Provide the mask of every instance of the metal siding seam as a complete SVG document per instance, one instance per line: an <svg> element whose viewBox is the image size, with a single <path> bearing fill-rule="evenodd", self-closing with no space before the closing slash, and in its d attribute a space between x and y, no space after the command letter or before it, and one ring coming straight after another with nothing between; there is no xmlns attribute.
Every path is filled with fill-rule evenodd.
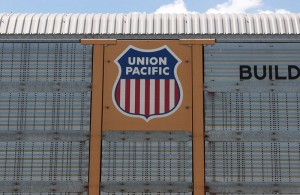
<svg viewBox="0 0 300 195"><path fill-rule="evenodd" d="M215 15L211 14L208 16L208 28L209 26L208 30L208 33L211 34L216 34L216 26Z"/></svg>
<svg viewBox="0 0 300 195"><path fill-rule="evenodd" d="M78 20L77 22L79 15L77 14L71 14L70 19L69 25L68 28L68 33L71 34L75 34L77 27Z"/></svg>
<svg viewBox="0 0 300 195"><path fill-rule="evenodd" d="M169 17L168 24L169 22L168 26L169 34L176 34L177 30L177 27L176 14L169 14L169 15L168 19Z"/></svg>
<svg viewBox="0 0 300 195"><path fill-rule="evenodd" d="M162 31L161 16L162 18L161 14L154 14L153 17L154 17L153 20L154 18L153 33L156 34L160 34Z"/></svg>
<svg viewBox="0 0 300 195"><path fill-rule="evenodd" d="M222 18L220 14L217 14L215 18L216 22L216 30L222 34L224 33L223 23Z"/></svg>
<svg viewBox="0 0 300 195"><path fill-rule="evenodd" d="M152 14L147 14L146 19L146 34L154 34L154 15Z"/></svg>
<svg viewBox="0 0 300 195"><path fill-rule="evenodd" d="M192 23L193 25L192 20L192 15L190 14L185 14L185 34L192 34L193 32Z"/></svg>
<svg viewBox="0 0 300 195"><path fill-rule="evenodd" d="M238 22L239 26L240 33L238 34L247 34L247 27L246 16L244 15L239 14L237 17Z"/></svg>
<svg viewBox="0 0 300 195"><path fill-rule="evenodd" d="M47 22L45 34L53 34L54 22L56 14L49 14L49 16L47 18Z"/></svg>
<svg viewBox="0 0 300 195"><path fill-rule="evenodd" d="M262 24L263 26L262 19L262 18L257 15L259 14L255 14L254 16L255 26L255 34L263 34L263 27Z"/></svg>
<svg viewBox="0 0 300 195"><path fill-rule="evenodd" d="M278 28L277 21L276 17L275 17L272 15L269 20L270 20L270 28L272 33L270 34L278 34Z"/></svg>
<svg viewBox="0 0 300 195"><path fill-rule="evenodd" d="M139 14L137 13L132 13L131 18L131 30L132 28L131 34L138 34L139 32L139 27L140 23L139 18Z"/></svg>
<svg viewBox="0 0 300 195"><path fill-rule="evenodd" d="M78 22L76 32L76 34L82 34L84 33L85 25L86 18L87 14L80 14L78 18Z"/></svg>
<svg viewBox="0 0 300 195"><path fill-rule="evenodd" d="M0 14L1 21L0 28L0 32L1 34L5 34L7 30L9 17L8 14Z"/></svg>
<svg viewBox="0 0 300 195"><path fill-rule="evenodd" d="M177 34L184 34L185 32L185 18L184 14L177 14Z"/></svg>
<svg viewBox="0 0 300 195"><path fill-rule="evenodd" d="M294 24L295 32L295 34L299 34L300 32L300 23L299 16L295 14L293 16L295 26Z"/></svg>
<svg viewBox="0 0 300 195"><path fill-rule="evenodd" d="M107 25L108 26L107 22L108 16L108 14L102 14L101 16L100 31L99 33L102 34L107 34L107 27L108 29Z"/></svg>
<svg viewBox="0 0 300 195"><path fill-rule="evenodd" d="M254 25L253 16L247 15L246 18L247 26L248 26L247 30L247 34L255 34L255 29Z"/></svg>
<svg viewBox="0 0 300 195"><path fill-rule="evenodd" d="M240 33L238 20L237 15L232 15L232 19L233 29L233 33L231 34L239 34Z"/></svg>
<svg viewBox="0 0 300 195"><path fill-rule="evenodd" d="M286 33L285 22L284 17L283 19L282 15L277 15L278 20L279 22L278 21L279 29L279 34L285 34Z"/></svg>
<svg viewBox="0 0 300 195"><path fill-rule="evenodd" d="M294 34L293 21L291 17L287 17L286 14L284 17L286 21L287 34Z"/></svg>
<svg viewBox="0 0 300 195"><path fill-rule="evenodd" d="M199 16L198 14L194 14L192 18L192 25L191 23L193 30L193 34L199 34L200 32L200 21Z"/></svg>
<svg viewBox="0 0 300 195"><path fill-rule="evenodd" d="M42 14L34 14L33 16L30 30L30 34L38 34L39 23L41 15Z"/></svg>
<svg viewBox="0 0 300 195"><path fill-rule="evenodd" d="M131 32L131 15L129 14L125 14L127 15L123 15L125 16L124 21L124 26L123 24L124 32L123 30L124 34L130 34Z"/></svg>
<svg viewBox="0 0 300 195"><path fill-rule="evenodd" d="M39 26L38 30L38 34L45 34L46 29L47 25L48 15L50 14L42 14L39 21L39 25L37 26Z"/></svg>
<svg viewBox="0 0 300 195"><path fill-rule="evenodd" d="M69 19L69 15L67 14L63 14L62 19L62 21L60 33L63 34L67 34L68 30L69 22L68 17Z"/></svg>
<svg viewBox="0 0 300 195"><path fill-rule="evenodd" d="M101 18L101 14L94 14L93 17L92 32L92 34L99 34L100 30L100 24Z"/></svg>
<svg viewBox="0 0 300 195"><path fill-rule="evenodd" d="M85 33L83 34L92 34L93 24L93 18L94 14L89 14L86 16L85 23L85 27L83 32Z"/></svg>
<svg viewBox="0 0 300 195"><path fill-rule="evenodd" d="M16 26L16 21L19 14L11 14L8 21L8 27L6 33L9 34L14 34L14 33Z"/></svg>
<svg viewBox="0 0 300 195"><path fill-rule="evenodd" d="M270 34L270 28L268 19L264 13L261 18L262 24L262 34Z"/></svg>
<svg viewBox="0 0 300 195"><path fill-rule="evenodd" d="M161 30L161 34L171 34L170 32L169 23L169 19L168 21L169 17L168 14L162 14L161 21L161 26L162 26Z"/></svg>
<svg viewBox="0 0 300 195"><path fill-rule="evenodd" d="M57 14L55 17L54 22L54 26L53 33L56 34L60 34L61 32L62 23L63 19L63 14Z"/></svg>
<svg viewBox="0 0 300 195"><path fill-rule="evenodd" d="M113 33L118 34L122 34L123 30L123 23L124 25L123 17L124 19L123 14L118 14L116 15L115 24L115 32Z"/></svg>
<svg viewBox="0 0 300 195"><path fill-rule="evenodd" d="M138 34L146 34L146 23L147 25L146 20L146 13L143 13L139 15L139 23Z"/></svg>
<svg viewBox="0 0 300 195"><path fill-rule="evenodd" d="M116 26L116 14L111 14L110 16L109 14L108 21L108 32L106 33L111 34L115 34L116 32L116 28L115 30Z"/></svg>
<svg viewBox="0 0 300 195"><path fill-rule="evenodd" d="M200 33L203 34L208 34L208 19L206 14L202 14L202 17L200 17Z"/></svg>
<svg viewBox="0 0 300 195"><path fill-rule="evenodd" d="M24 20L23 31L22 33L25 34L31 34L30 32L32 28L32 22L34 15L35 14L29 14L25 16Z"/></svg>
<svg viewBox="0 0 300 195"><path fill-rule="evenodd" d="M14 34L24 34L23 30L24 26L25 16L26 18L27 14L21 14L17 17L16 22L16 24L14 32Z"/></svg>

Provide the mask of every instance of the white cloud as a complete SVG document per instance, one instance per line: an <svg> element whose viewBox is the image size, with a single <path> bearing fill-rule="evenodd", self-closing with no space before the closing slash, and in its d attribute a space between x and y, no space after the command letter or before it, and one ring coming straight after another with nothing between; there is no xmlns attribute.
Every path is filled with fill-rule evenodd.
<svg viewBox="0 0 300 195"><path fill-rule="evenodd" d="M218 5L214 8L212 8L208 9L206 13L246 13L247 11L247 10L260 7L262 4L262 0L228 0L228 1L221 4L216 4Z"/></svg>
<svg viewBox="0 0 300 195"><path fill-rule="evenodd" d="M270 14L275 13L280 14L293 13L289 11L284 9L276 9L275 11L267 10L260 10L259 13L266 14Z"/></svg>
<svg viewBox="0 0 300 195"><path fill-rule="evenodd" d="M186 7L184 0L175 0L174 2L169 4L163 5L156 10L155 13L189 13L189 12Z"/></svg>
<svg viewBox="0 0 300 195"><path fill-rule="evenodd" d="M291 13L290 11L283 9L275 9L275 11L269 10L262 10L263 4L263 0L223 0L226 2L219 4L218 4L213 8L208 9L205 13L211 13L215 14L220 13L234 13L243 14L251 12L270 14L273 13L282 14ZM195 13L188 10L184 1L185 0L174 0L174 2L172 3L163 5L156 10L155 13Z"/></svg>

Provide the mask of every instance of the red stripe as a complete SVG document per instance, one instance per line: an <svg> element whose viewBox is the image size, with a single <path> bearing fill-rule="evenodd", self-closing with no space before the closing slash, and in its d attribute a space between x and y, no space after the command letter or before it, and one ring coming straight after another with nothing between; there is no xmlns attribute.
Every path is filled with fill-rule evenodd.
<svg viewBox="0 0 300 195"><path fill-rule="evenodd" d="M136 80L135 87L135 114L140 114L140 79L136 79L135 82Z"/></svg>
<svg viewBox="0 0 300 195"><path fill-rule="evenodd" d="M160 81L161 80L157 79L155 81L155 114L159 114L160 96Z"/></svg>
<svg viewBox="0 0 300 195"><path fill-rule="evenodd" d="M165 112L168 112L169 111L169 107L171 106L169 106L170 102L169 103L170 97L170 86L169 79L165 79Z"/></svg>
<svg viewBox="0 0 300 195"><path fill-rule="evenodd" d="M130 79L126 79L125 92L125 111L130 112Z"/></svg>
<svg viewBox="0 0 300 195"><path fill-rule="evenodd" d="M120 105L120 81L119 81L116 87L115 96L115 98L117 105L121 106Z"/></svg>
<svg viewBox="0 0 300 195"><path fill-rule="evenodd" d="M150 79L145 79L145 116L148 117L150 112Z"/></svg>
<svg viewBox="0 0 300 195"><path fill-rule="evenodd" d="M179 87L177 82L175 80L175 105L177 105L179 100Z"/></svg>

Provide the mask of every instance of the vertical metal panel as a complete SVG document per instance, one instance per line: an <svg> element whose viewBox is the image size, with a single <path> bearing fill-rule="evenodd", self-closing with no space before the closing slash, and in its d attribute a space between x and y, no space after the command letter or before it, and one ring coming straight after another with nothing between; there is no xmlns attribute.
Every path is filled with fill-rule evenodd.
<svg viewBox="0 0 300 195"><path fill-rule="evenodd" d="M107 131L103 134L102 149L101 194L108 194L106 195L118 194L122 195L129 194L166 194L175 195L192 194L192 147L191 136L189 132L164 132L124 131L120 132L112 131ZM111 190L119 189L119 185L123 186L120 191L111 192ZM165 190L176 183L176 187L172 187L166 191L158 191ZM112 184L116 185L115 189L109 189ZM179 192L175 192L176 188ZM143 187L140 185L146 185Z"/></svg>
<svg viewBox="0 0 300 195"><path fill-rule="evenodd" d="M74 185L79 186L68 192L79 194L85 194L88 180L89 148L89 138L82 135L88 136L90 128L90 99L91 95L89 87L80 87L69 90L68 87L82 83L91 85L91 70L92 48L88 46L83 46L79 44L59 43L2 43L0 49L0 80L1 84L0 99L0 133L1 137L0 148L0 186L4 186L0 190L4 194L10 194L10 192L40 194L66 192ZM61 14L56 20L62 20ZM16 136L12 138L14 131ZM53 86L61 86L57 88Z"/></svg>
<svg viewBox="0 0 300 195"><path fill-rule="evenodd" d="M90 114L90 92L86 93L69 93L59 92L53 93L49 92L31 93L33 92L12 93L8 93L0 93L0 131L28 131L32 130L41 131L84 131L89 132Z"/></svg>
<svg viewBox="0 0 300 195"><path fill-rule="evenodd" d="M91 47L87 46L82 46L75 43L70 44L56 43L39 43L35 44L25 43L0 43L0 82L30 82L28 81L38 82L90 82L91 78L91 62L92 58L91 51Z"/></svg>
<svg viewBox="0 0 300 195"><path fill-rule="evenodd" d="M88 193L87 192L79 193L54 193L56 192L45 193L41 192L43 193L23 193L25 192L20 193L16 192L11 192L13 193L2 193L2 195L88 195Z"/></svg>
<svg viewBox="0 0 300 195"><path fill-rule="evenodd" d="M0 150L0 165L1 169L0 174L0 181L59 181L82 181L87 182L88 168L88 150L89 146L88 143L72 142L0 142L1 149Z"/></svg>
<svg viewBox="0 0 300 195"><path fill-rule="evenodd" d="M251 183L255 184L266 183L299 183L300 179L299 158L299 143L275 142L206 142L206 148L207 152L206 157L206 178L207 182L222 182Z"/></svg>
<svg viewBox="0 0 300 195"><path fill-rule="evenodd" d="M144 13L140 15L139 16L139 29L138 34L146 34L146 30L147 32L146 27L146 21L145 23L147 15L148 14Z"/></svg>
<svg viewBox="0 0 300 195"><path fill-rule="evenodd" d="M44 34L46 29L47 23L47 21L49 14L43 14L42 16L41 14L40 20L38 32L38 34Z"/></svg>
<svg viewBox="0 0 300 195"><path fill-rule="evenodd" d="M268 44L258 43L244 43L238 44L228 43L226 44L217 44L205 47L205 67L204 71L205 99L206 162L206 178L208 194L290 194L297 192L300 181L299 163L300 159L299 150L300 144L299 139L289 139L288 137L299 134L300 111L299 106L299 79L288 79L288 65L300 66L299 52L300 44L282 43L272 43ZM259 67L259 74L262 75L262 66L268 66L268 76L263 79L257 79L253 76L249 79L241 79L239 65L246 65L254 69L254 66ZM273 27L265 25L268 21L268 17L261 17L261 24L254 27L256 31L271 32ZM287 75L286 79L277 79L274 74ZM273 74L271 80L269 76L269 67L273 68ZM284 29L280 29L280 33L285 33ZM282 139L277 134L284 135ZM278 68L277 74L274 67Z"/></svg>

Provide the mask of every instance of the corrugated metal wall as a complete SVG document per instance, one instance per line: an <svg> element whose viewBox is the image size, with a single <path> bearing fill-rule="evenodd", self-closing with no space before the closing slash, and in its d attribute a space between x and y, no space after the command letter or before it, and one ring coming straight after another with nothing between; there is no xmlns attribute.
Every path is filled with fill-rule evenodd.
<svg viewBox="0 0 300 195"><path fill-rule="evenodd" d="M192 195L193 188L192 179L192 146L191 133L187 131L106 131L103 133L102 152L101 189L101 195L186 195Z"/></svg>
<svg viewBox="0 0 300 195"><path fill-rule="evenodd" d="M206 162L206 182L208 194L299 194L300 188L300 128L299 123L300 119L299 100L300 79L296 77L299 72L296 67L300 67L300 44L286 43L272 43L268 44L262 43L218 43L214 45L205 47L205 76L205 100Z"/></svg>
<svg viewBox="0 0 300 195"><path fill-rule="evenodd" d="M0 154L0 192L4 194L60 194L64 193L73 194L85 194L87 190L89 146L91 81L92 53L92 47L74 43L1 43L0 48Z"/></svg>

